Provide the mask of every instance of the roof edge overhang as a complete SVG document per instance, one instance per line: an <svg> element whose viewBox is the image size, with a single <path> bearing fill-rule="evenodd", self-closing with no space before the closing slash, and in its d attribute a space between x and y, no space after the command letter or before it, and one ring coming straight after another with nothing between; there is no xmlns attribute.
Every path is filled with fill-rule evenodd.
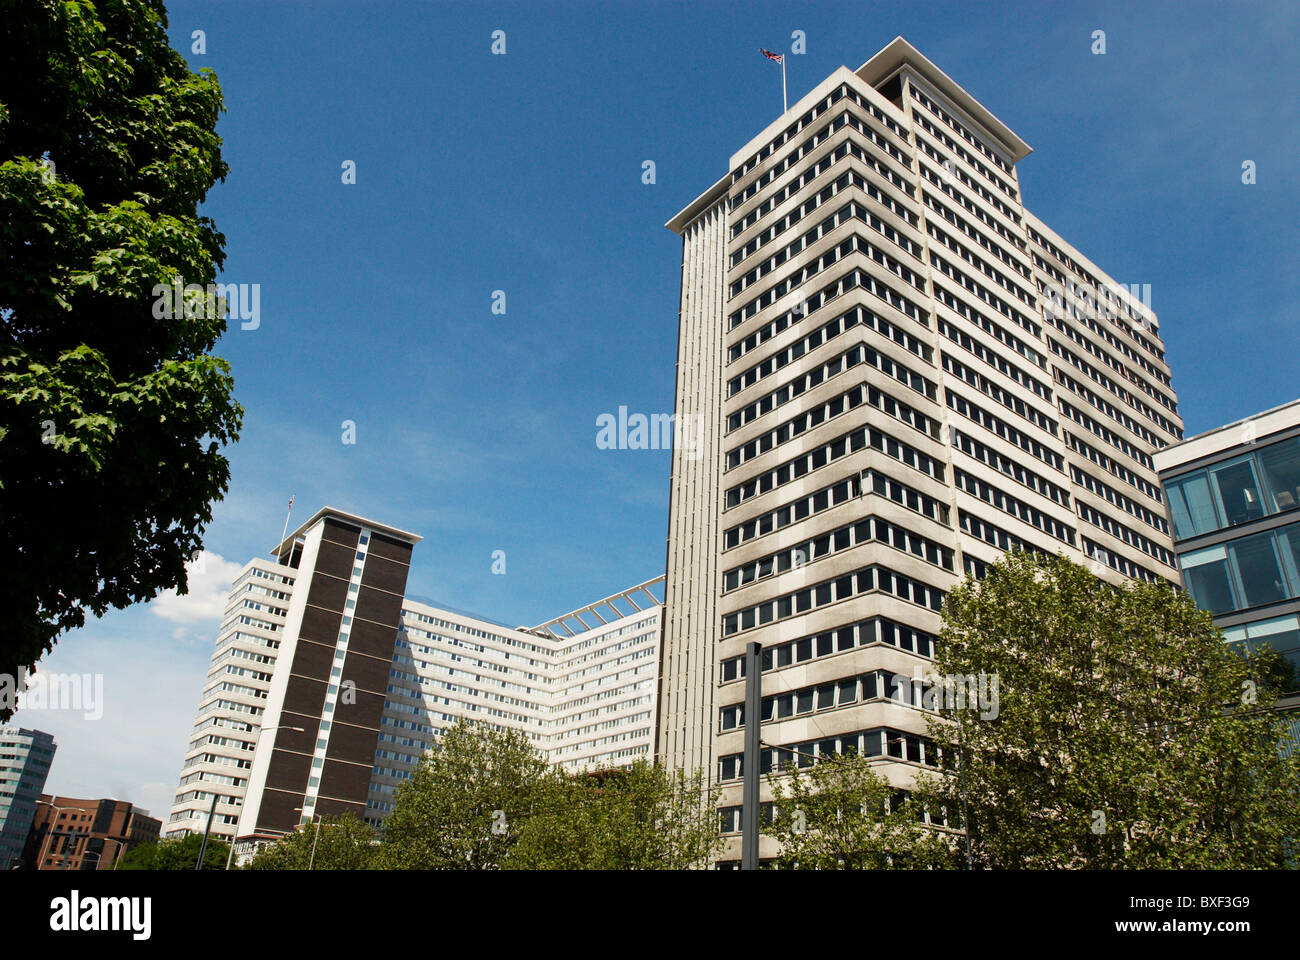
<svg viewBox="0 0 1300 960"><path fill-rule="evenodd" d="M327 505L320 509L279 543L270 552L272 556L278 557L283 554L287 544L290 549L296 539L304 535L308 529L323 519L332 518L353 526L363 526L385 535L414 545L424 538L419 535L348 512Z"/></svg>
<svg viewBox="0 0 1300 960"><path fill-rule="evenodd" d="M697 217L715 204L722 197L726 195L730 177L729 171L664 225L666 228L679 235L683 234L687 226Z"/></svg>
<svg viewBox="0 0 1300 960"><path fill-rule="evenodd" d="M897 37L855 71L857 76L876 88L904 66L909 67L978 123L1008 155L1015 164L1033 151L1031 147L980 102L901 36Z"/></svg>

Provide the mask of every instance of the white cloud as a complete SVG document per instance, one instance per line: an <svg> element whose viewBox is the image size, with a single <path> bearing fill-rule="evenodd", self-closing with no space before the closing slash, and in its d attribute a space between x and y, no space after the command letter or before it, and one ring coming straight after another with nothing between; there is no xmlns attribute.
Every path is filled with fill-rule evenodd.
<svg viewBox="0 0 1300 960"><path fill-rule="evenodd" d="M181 596L173 589L166 590L149 605L152 614L177 623L192 624L220 620L226 605L231 584L242 567L239 563L225 560L220 555L204 550L197 561L187 564L189 592Z"/></svg>

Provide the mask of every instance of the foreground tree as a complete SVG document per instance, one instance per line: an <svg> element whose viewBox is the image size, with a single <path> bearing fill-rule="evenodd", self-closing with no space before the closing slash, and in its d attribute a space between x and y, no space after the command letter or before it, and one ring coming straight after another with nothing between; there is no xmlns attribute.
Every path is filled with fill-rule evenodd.
<svg viewBox="0 0 1300 960"><path fill-rule="evenodd" d="M385 822L383 840L375 865L387 869L501 869L526 820L544 808L559 788L560 780L522 732L499 730L482 725L459 723L443 732L440 748L426 754L411 778L399 787L393 811Z"/></svg>
<svg viewBox="0 0 1300 960"><path fill-rule="evenodd" d="M940 678L997 678L995 710L949 701L944 719L932 719L929 732L941 748L943 777L931 785L939 802L965 814L974 865L993 868L1263 868L1287 866L1300 832L1300 754L1280 754L1287 728L1274 711L1276 656L1263 655L1248 662L1227 649L1210 615L1168 587L1137 582L1113 588L1064 558L1012 553L993 565L983 582L968 580L947 595L935 671Z"/></svg>
<svg viewBox="0 0 1300 960"><path fill-rule="evenodd" d="M324 818L318 823L306 824L258 852L247 868L255 870L359 870L370 868L377 851L375 830L353 815L348 814L340 817Z"/></svg>
<svg viewBox="0 0 1300 960"><path fill-rule="evenodd" d="M8 616L0 643L0 673L19 674L51 648L60 633L83 624L86 615L151 599L165 588L187 589L186 561L199 550L212 505L227 489L229 470L220 445L236 441L243 410L232 400L229 364L210 353L227 324L212 298L197 292L161 311L155 286L213 283L224 259L224 237L197 210L210 187L227 173L214 128L223 102L215 74L193 74L167 40L165 10L158 0L115 0L107 3L0 0L0 567L5 571L0 596ZM11 711L0 703L0 722Z"/></svg>
<svg viewBox="0 0 1300 960"><path fill-rule="evenodd" d="M911 869L948 868L956 865L954 837L926 824L924 801L894 787L875 772L871 759L851 753L836 758L820 759L810 767L800 758L791 758L784 771L768 775L773 795L773 818L763 831L781 842L778 866L790 869ZM929 819L937 824L942 819L937 806Z"/></svg>
<svg viewBox="0 0 1300 960"><path fill-rule="evenodd" d="M116 868L122 870L194 870L202 842L202 834L190 834L180 838L164 838L156 842L137 845L123 855ZM225 870L230 847L225 841L210 836L204 855L203 870Z"/></svg>
<svg viewBox="0 0 1300 960"><path fill-rule="evenodd" d="M640 759L629 767L563 777L546 796L541 810L522 824L517 839L502 864L511 869L683 870L706 866L723 845L716 810L720 787L707 787L700 770L691 775Z"/></svg>

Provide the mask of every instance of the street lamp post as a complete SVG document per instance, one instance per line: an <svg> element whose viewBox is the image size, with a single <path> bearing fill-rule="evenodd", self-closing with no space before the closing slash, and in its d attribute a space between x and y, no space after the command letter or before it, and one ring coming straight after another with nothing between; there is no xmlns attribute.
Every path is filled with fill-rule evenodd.
<svg viewBox="0 0 1300 960"><path fill-rule="evenodd" d="M309 862L309 871L314 870L314 859L320 831L320 815L314 815L315 827L313 842Z"/></svg>
<svg viewBox="0 0 1300 960"><path fill-rule="evenodd" d="M745 732L743 762L742 827L742 870L757 870L759 865L759 835L761 728L761 713L762 645L756 642L749 642L746 647L745 660L746 677Z"/></svg>

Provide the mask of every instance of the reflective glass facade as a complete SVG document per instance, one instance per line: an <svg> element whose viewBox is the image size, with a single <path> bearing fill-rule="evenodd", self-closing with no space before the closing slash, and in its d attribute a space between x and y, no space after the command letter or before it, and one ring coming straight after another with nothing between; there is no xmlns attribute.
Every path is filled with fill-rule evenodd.
<svg viewBox="0 0 1300 960"><path fill-rule="evenodd" d="M1296 437L1182 476L1165 483L1176 538L1181 540L1244 524L1263 517L1295 509L1300 503L1300 437Z"/></svg>
<svg viewBox="0 0 1300 960"><path fill-rule="evenodd" d="M1300 405L1298 401L1248 420L1186 441L1157 453L1157 464L1166 493L1178 560L1186 588L1199 607L1213 613L1227 643L1249 655L1268 647L1280 655L1279 668L1288 706L1300 706Z"/></svg>

